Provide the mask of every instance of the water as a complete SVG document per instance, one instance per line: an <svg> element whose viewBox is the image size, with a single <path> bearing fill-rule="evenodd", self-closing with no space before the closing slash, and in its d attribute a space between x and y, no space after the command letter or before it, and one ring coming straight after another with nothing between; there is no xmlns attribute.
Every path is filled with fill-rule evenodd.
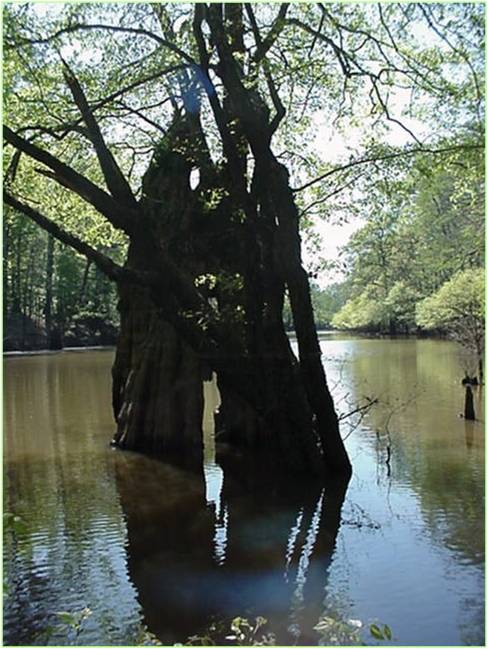
<svg viewBox="0 0 488 649"><path fill-rule="evenodd" d="M184 642L189 635L204 632L212 620L227 620L238 614L252 618L263 615L281 642L317 643L321 637L313 628L325 614L341 620L362 620L362 638L371 643L368 625L377 621L391 626L394 645L475 645L484 643L484 424L458 418L464 402L460 379L469 362L452 342L420 340L374 340L323 335L321 343L330 385L342 414L356 408L364 396L380 400L362 419L347 417L341 426L355 471L346 493L288 485L287 489L262 488L243 477L225 475L215 460L212 411L219 399L213 384L207 384L204 423L206 438L204 476L195 475L143 456L115 451L107 446L113 432L110 387L111 351L6 358L4 362L5 510L19 514L26 528L5 534L4 559L6 586L4 644L60 644L64 635L46 630L58 622L55 612L92 609L79 632L63 632L68 642L80 644L138 644L146 628L166 643ZM475 408L483 420L481 391L475 388Z"/></svg>

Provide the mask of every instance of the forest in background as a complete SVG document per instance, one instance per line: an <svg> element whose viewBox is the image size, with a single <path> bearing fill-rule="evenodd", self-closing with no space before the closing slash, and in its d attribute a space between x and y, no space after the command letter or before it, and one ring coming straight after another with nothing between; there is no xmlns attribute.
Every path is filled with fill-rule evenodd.
<svg viewBox="0 0 488 649"><path fill-rule="evenodd" d="M360 208L364 210L363 225L356 231L342 251L341 262L346 273L346 281L339 286L328 290L342 298L329 321L335 328L405 334L434 329L441 333L448 323L446 315L436 314L431 298L443 290L437 311L451 304L468 314L474 308L482 318L484 294L483 282L472 282L473 278L483 277L484 253L484 158L480 151L461 151L450 158L419 159L406 171L395 169L381 178ZM452 291L464 283L465 302Z"/></svg>

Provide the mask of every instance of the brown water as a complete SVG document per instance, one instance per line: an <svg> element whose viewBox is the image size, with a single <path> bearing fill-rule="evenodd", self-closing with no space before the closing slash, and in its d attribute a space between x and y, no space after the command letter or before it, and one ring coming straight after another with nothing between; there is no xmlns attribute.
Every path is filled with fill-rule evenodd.
<svg viewBox="0 0 488 649"><path fill-rule="evenodd" d="M459 419L464 393L459 381L468 362L453 343L421 340L372 340L325 335L321 343L329 379L340 411L353 409L361 396L379 397L380 403L352 431L342 426L355 471L346 494L304 488L292 483L285 489L264 488L243 476L225 475L214 459L212 412L218 398L213 384L207 384L205 475L199 476L142 456L112 450L107 446L113 432L110 404L110 371L112 352L90 352L4 358L5 510L20 515L26 529L6 533L4 556L6 591L4 621L4 644L62 643L63 637L44 633L59 611L93 610L76 639L72 633L67 640L80 644L136 644L144 626L171 645L205 629L212 620L263 615L282 642L316 643L320 637L313 628L322 615L363 621L363 639L372 643L366 627L377 620L391 626L395 644L414 645L483 644L484 635L484 423ZM478 416L484 419L480 389L474 390Z"/></svg>

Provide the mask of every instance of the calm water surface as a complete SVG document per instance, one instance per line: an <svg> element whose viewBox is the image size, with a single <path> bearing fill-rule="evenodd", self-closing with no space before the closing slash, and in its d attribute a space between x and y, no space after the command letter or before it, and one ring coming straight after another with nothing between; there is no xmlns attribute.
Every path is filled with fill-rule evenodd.
<svg viewBox="0 0 488 649"><path fill-rule="evenodd" d="M56 611L90 608L93 614L84 622L77 644L138 644L144 626L169 645L202 631L211 621L239 615L266 617L282 642L316 644L319 637L313 628L322 615L389 624L397 645L478 645L484 643L484 422L467 422L458 416L464 402L460 379L469 362L452 342L420 340L375 340L334 336L320 340L329 379L340 412L353 411L362 397L377 397L380 403L352 430L346 418L342 428L355 471L345 495L311 490L292 484L285 489L265 489L224 473L215 460L212 413L219 399L213 384L206 384L204 475L199 476L139 455L114 451L107 446L113 432L110 387L111 351L4 358L4 508L21 516L27 527L14 534L7 532L4 547L5 583L4 644L44 644ZM483 421L481 390L475 389L475 406ZM49 643L61 642L54 634Z"/></svg>

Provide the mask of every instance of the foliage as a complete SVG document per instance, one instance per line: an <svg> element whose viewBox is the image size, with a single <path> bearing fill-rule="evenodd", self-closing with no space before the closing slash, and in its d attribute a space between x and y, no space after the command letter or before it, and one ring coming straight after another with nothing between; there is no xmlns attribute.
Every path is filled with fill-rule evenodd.
<svg viewBox="0 0 488 649"><path fill-rule="evenodd" d="M229 624L230 634L223 623L213 623L205 634L190 636L184 646L215 646L223 644L229 646L276 646L276 639L275 634L269 631L262 633L263 629L268 626L268 621L259 615L252 623L247 618L235 617ZM345 646L350 645L361 646L365 644L362 634L363 624L360 620L350 619L343 619L327 612L322 615L314 628L319 637L318 646ZM370 636L375 640L392 640L393 635L389 626L385 624L372 623L367 627Z"/></svg>
<svg viewBox="0 0 488 649"><path fill-rule="evenodd" d="M386 312L381 303L370 290L366 290L357 297L351 299L333 316L331 325L339 329L366 330L381 326L384 322L386 318Z"/></svg>
<svg viewBox="0 0 488 649"><path fill-rule="evenodd" d="M385 306L390 318L408 330L408 328L414 324L415 320L415 308L418 297L417 290L400 280L394 283L387 295L385 301Z"/></svg>
<svg viewBox="0 0 488 649"><path fill-rule="evenodd" d="M321 290L316 285L312 284L311 289L311 294L315 317L315 321L318 328L325 328L330 327L331 322L334 315L344 304L347 298L347 294L348 288L347 283L334 283Z"/></svg>
<svg viewBox="0 0 488 649"><path fill-rule="evenodd" d="M333 321L334 326L342 328L409 331L416 325L415 308L419 302L437 291L441 285L457 273L483 264L484 238L483 159L476 152L464 156L456 152L428 168L423 159L418 159L412 169L400 171L395 179L387 172L372 186L363 217L366 222L352 237L342 252L350 291L349 300Z"/></svg>
<svg viewBox="0 0 488 649"><path fill-rule="evenodd" d="M318 633L320 637L318 644L328 646L342 646L353 645L358 646L363 644L361 637L361 632L362 622L358 620L341 620L323 614L314 628Z"/></svg>
<svg viewBox="0 0 488 649"><path fill-rule="evenodd" d="M392 634L391 630L389 626L385 624L379 626L376 624L371 624L369 628L371 635L375 638L381 640L392 640Z"/></svg>
<svg viewBox="0 0 488 649"><path fill-rule="evenodd" d="M262 634L262 630L267 624L267 620L261 616L257 616L252 624L245 618L237 617L232 620L231 627L231 634L226 636L226 640L233 642L240 646L267 646L276 644L273 633Z"/></svg>
<svg viewBox="0 0 488 649"><path fill-rule="evenodd" d="M79 644L78 638L83 629L84 623L92 613L90 608L86 607L78 611L61 611L54 613L52 622L48 625L38 637L43 644L47 644L51 640L56 640L64 645L75 645Z"/></svg>
<svg viewBox="0 0 488 649"><path fill-rule="evenodd" d="M476 268L458 272L448 281L442 285L438 291L421 302L417 308L417 324L427 329L438 329L446 331L455 339L467 347L474 350L481 358L484 346L485 304L485 286L484 269Z"/></svg>
<svg viewBox="0 0 488 649"><path fill-rule="evenodd" d="M140 628L134 642L135 646L161 646L162 644L160 640L153 633L148 630L146 626L141 624Z"/></svg>
<svg viewBox="0 0 488 649"><path fill-rule="evenodd" d="M334 314L345 304L350 289L347 282L331 284L322 289L319 286L316 282L312 281L310 287L315 323L317 329L326 329L330 327ZM283 319L287 330L293 330L293 325L292 314L288 298L286 298L283 310Z"/></svg>
<svg viewBox="0 0 488 649"><path fill-rule="evenodd" d="M50 305L52 324L66 344L104 344L104 340L115 340L115 329L118 323L115 287L101 272L79 255L66 246L60 244L54 245L52 267L48 263L48 252L49 240L45 233L24 216L7 208L4 221L3 299L7 326L4 332L4 344L7 349L18 346L29 349L32 344L40 345L40 339L34 343L28 333L19 331L19 321L16 315L22 314L35 325L45 338L44 328L48 296L47 291L48 276L52 286ZM114 250L116 255L120 254L119 250ZM13 340L9 339L10 334L14 336Z"/></svg>
<svg viewBox="0 0 488 649"><path fill-rule="evenodd" d="M191 636L185 644L188 646L212 646L224 644L230 646L275 646L276 642L274 634L270 632L263 633L263 629L267 626L268 622L264 617L258 616L252 621L242 617L238 616L231 620L227 628L224 623L213 623L204 634Z"/></svg>

